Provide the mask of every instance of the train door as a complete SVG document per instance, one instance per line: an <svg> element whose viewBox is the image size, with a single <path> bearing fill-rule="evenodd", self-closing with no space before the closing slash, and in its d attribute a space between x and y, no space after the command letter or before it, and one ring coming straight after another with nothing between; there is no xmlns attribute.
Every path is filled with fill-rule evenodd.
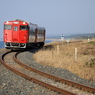
<svg viewBox="0 0 95 95"><path fill-rule="evenodd" d="M18 25L13 25L13 31L12 36L13 42L18 42L19 40L19 32L18 28L19 30Z"/></svg>

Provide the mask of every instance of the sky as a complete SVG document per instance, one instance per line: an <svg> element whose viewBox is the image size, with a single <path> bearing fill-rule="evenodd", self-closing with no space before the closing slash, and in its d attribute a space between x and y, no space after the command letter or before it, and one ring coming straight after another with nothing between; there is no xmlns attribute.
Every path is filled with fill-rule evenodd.
<svg viewBox="0 0 95 95"><path fill-rule="evenodd" d="M95 0L0 0L0 34L0 38L3 38L3 25L5 21L10 21L16 19L20 19L31 22L35 24L37 24L42 27L45 27L46 31L46 35L49 36L54 36L63 34L64 35L82 34L83 33L95 33Z"/></svg>

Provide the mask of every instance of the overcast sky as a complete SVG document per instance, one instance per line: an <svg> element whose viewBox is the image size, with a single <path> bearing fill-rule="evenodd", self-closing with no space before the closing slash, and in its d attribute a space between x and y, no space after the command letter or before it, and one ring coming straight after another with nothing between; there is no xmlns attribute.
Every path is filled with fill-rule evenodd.
<svg viewBox="0 0 95 95"><path fill-rule="evenodd" d="M88 33L95 33L95 0L0 0L0 31L1 33L0 38L3 37L3 23L6 21L8 21L16 19L21 19L27 21L29 21L33 23L38 24L38 25L46 28L46 34L49 35L62 35L60 34L69 35L73 34Z"/></svg>

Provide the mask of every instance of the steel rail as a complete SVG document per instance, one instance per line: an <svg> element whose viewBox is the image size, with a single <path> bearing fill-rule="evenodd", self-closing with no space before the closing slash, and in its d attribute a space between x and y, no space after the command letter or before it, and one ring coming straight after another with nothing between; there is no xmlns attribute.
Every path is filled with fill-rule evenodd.
<svg viewBox="0 0 95 95"><path fill-rule="evenodd" d="M61 78L58 77L47 73L45 73L41 71L28 66L25 64L21 62L17 59L17 56L20 52L16 53L14 56L14 60L20 65L24 67L29 70L33 71L39 74L43 75L52 79L56 79L55 80L66 84L80 89L91 93L95 94L95 88L87 86L74 82Z"/></svg>
<svg viewBox="0 0 95 95"><path fill-rule="evenodd" d="M25 74L18 70L7 64L6 63L4 60L4 56L9 53L11 53L11 51L10 51L8 52L7 52L1 55L0 58L0 62L8 69L21 76L27 79L28 80L36 83L43 86L44 87L48 88L54 91L62 94L63 95L78 95L76 94L63 89L57 87L46 83L37 79L36 79Z"/></svg>

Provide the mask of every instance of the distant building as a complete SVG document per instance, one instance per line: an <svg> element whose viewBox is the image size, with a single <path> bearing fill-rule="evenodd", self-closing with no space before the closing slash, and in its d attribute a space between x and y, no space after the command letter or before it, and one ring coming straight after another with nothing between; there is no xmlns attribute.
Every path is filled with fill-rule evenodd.
<svg viewBox="0 0 95 95"><path fill-rule="evenodd" d="M61 41L65 40L64 39L64 35L62 33L61 37Z"/></svg>

